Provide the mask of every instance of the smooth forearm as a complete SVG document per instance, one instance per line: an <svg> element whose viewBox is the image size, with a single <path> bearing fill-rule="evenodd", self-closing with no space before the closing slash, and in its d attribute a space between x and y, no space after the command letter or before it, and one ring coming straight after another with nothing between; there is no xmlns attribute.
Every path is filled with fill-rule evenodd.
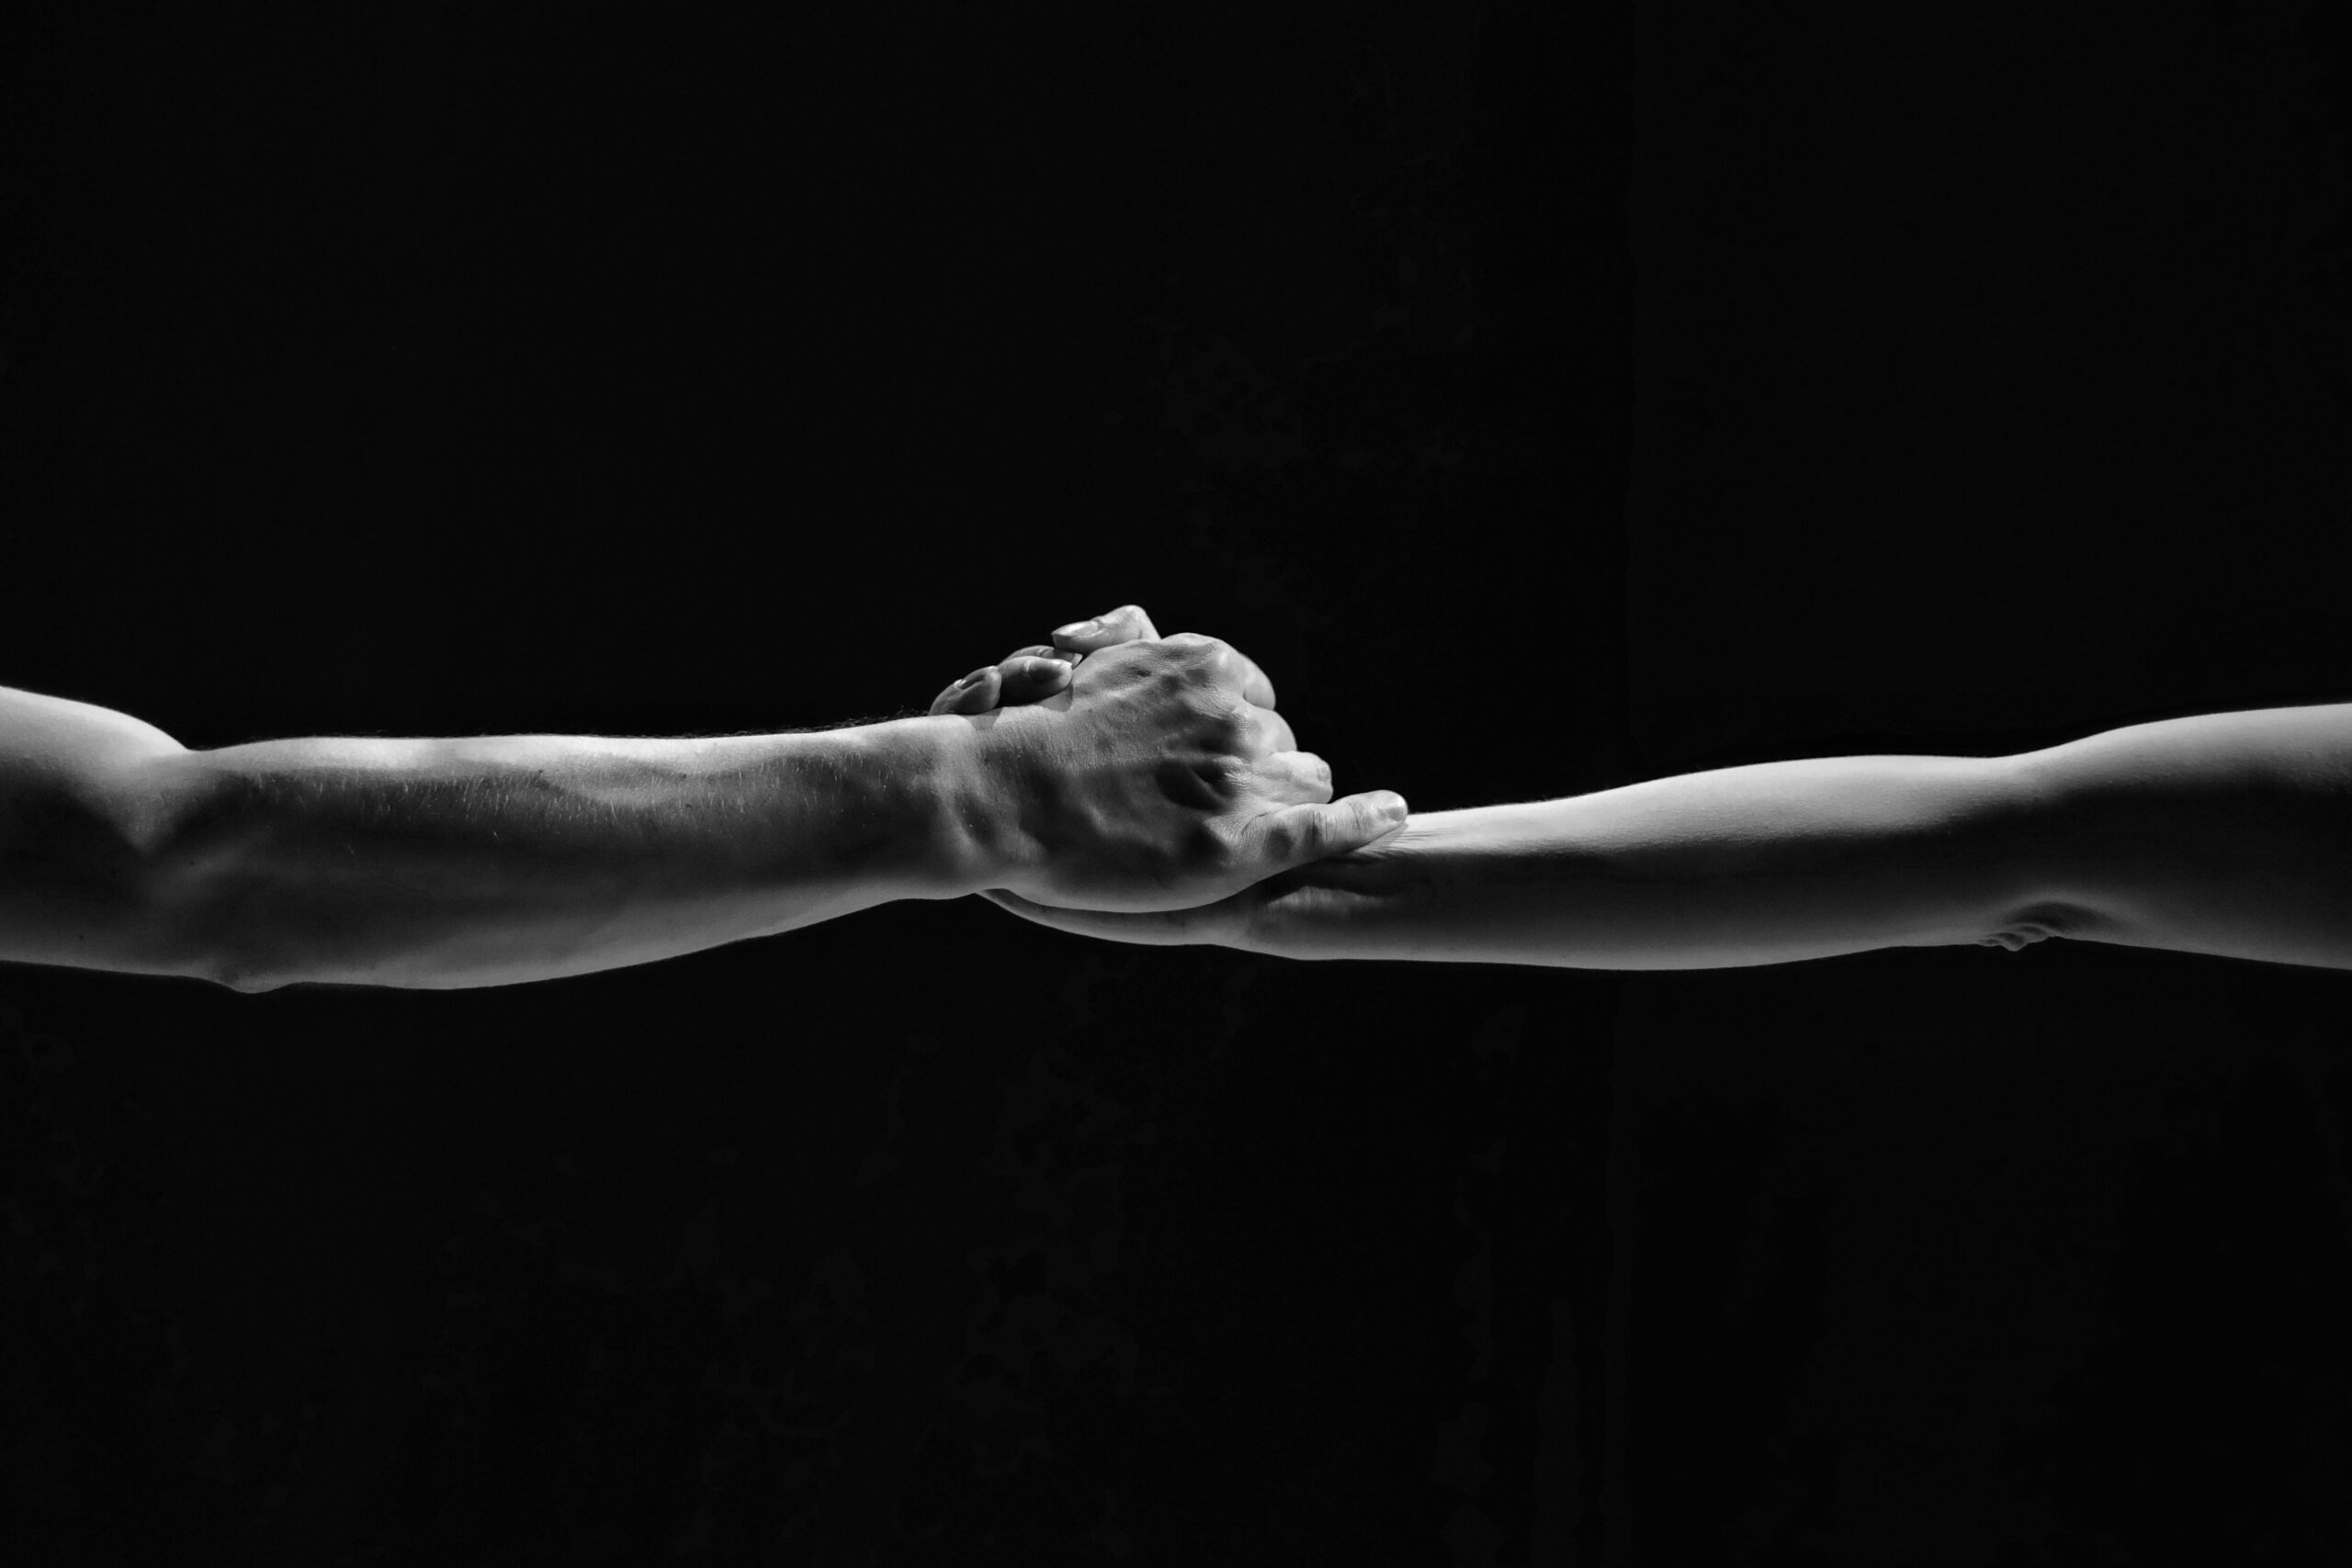
<svg viewBox="0 0 2352 1568"><path fill-rule="evenodd" d="M1286 874L1295 887L1274 909L1268 949L1287 956L1491 963L1628 970L1719 968L1786 963L1891 947L2023 942L2039 933L2030 804L2010 759L1874 756L1796 760L1679 775L1562 800L1417 814L1391 844Z"/></svg>
<svg viewBox="0 0 2352 1568"><path fill-rule="evenodd" d="M2019 757L2045 819L2042 881L2067 916L2059 934L2086 941L2301 965L2352 970L2352 705L2332 703L2206 714L2122 727Z"/></svg>
<svg viewBox="0 0 2352 1568"><path fill-rule="evenodd" d="M427 739L327 739L273 741L187 754L172 825L154 853L153 918L178 930L224 983L252 991L303 981L441 989L513 984L641 964L825 920L899 897L952 897L978 885L992 815L956 741L969 720L917 718L823 732L695 739L621 739L539 735Z"/></svg>

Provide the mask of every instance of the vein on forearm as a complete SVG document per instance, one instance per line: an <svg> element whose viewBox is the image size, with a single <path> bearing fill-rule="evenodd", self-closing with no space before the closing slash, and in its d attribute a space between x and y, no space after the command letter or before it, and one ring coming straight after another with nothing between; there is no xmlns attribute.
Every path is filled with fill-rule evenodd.
<svg viewBox="0 0 2352 1568"><path fill-rule="evenodd" d="M233 967L269 977L436 987L510 983L639 963L789 928L923 891L937 875L941 799L930 733L922 721L835 735L786 734L691 739L532 736L423 740L325 739L258 743L200 755L189 764L188 801L163 856L157 900L177 919L218 932Z"/></svg>

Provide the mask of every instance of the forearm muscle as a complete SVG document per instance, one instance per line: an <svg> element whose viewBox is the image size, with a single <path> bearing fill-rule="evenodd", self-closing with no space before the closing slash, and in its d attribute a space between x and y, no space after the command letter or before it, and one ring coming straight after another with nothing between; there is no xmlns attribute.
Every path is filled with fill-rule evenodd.
<svg viewBox="0 0 2352 1568"><path fill-rule="evenodd" d="M978 807L961 795L948 729L967 720L925 717L826 732L696 739L649 739L538 735L426 739L319 739L265 742L189 754L180 768L175 809L154 852L153 915L215 953L223 982L254 991L300 981L441 988L511 984L640 964L830 919L897 897L949 896L961 889L953 870Z"/></svg>

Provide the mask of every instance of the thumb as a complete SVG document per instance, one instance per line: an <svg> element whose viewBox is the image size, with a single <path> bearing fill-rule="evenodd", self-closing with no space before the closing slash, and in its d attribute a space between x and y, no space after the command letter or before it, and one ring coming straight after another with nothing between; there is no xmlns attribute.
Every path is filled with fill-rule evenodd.
<svg viewBox="0 0 2352 1568"><path fill-rule="evenodd" d="M1264 847L1281 870L1363 849L1398 832L1407 823L1410 807L1399 794L1385 790L1363 793L1325 804L1294 806L1259 818L1253 827L1266 835Z"/></svg>

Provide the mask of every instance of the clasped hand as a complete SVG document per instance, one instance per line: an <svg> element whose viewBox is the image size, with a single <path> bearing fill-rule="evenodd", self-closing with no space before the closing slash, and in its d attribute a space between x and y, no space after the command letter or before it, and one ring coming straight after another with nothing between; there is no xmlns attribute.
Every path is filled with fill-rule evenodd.
<svg viewBox="0 0 2352 1568"><path fill-rule="evenodd" d="M1069 931L1154 944L1259 945L1259 919L1279 891L1270 881L1302 865L1388 842L1405 829L1408 805L1392 790L1333 798L1330 769L1318 755L1299 750L1262 670L1227 643L1193 633L1161 637L1141 607L1129 605L980 669L940 694L930 714L972 717L985 772L1019 818L1006 871L982 895L1020 917Z"/></svg>

